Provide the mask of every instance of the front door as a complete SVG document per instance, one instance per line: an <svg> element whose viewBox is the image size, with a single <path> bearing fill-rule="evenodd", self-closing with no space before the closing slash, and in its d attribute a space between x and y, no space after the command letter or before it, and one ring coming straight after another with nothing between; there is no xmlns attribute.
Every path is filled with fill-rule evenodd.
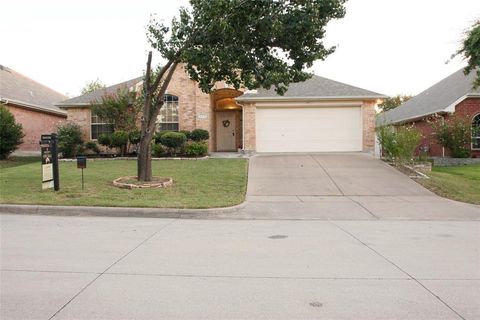
<svg viewBox="0 0 480 320"><path fill-rule="evenodd" d="M216 123L217 145L217 151L236 151L235 140L236 125L235 124L235 112L229 111L231 112L216 112Z"/></svg>

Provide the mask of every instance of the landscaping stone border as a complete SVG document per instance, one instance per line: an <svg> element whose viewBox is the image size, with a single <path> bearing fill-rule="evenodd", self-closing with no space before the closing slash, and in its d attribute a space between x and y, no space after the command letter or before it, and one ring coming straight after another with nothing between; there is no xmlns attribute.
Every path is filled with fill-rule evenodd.
<svg viewBox="0 0 480 320"><path fill-rule="evenodd" d="M443 167L444 166L460 166L472 164L480 164L480 158L460 158L440 157L434 157L432 158L433 162L433 166Z"/></svg>
<svg viewBox="0 0 480 320"><path fill-rule="evenodd" d="M147 188L165 188L173 185L173 179L171 178L163 178L167 180L166 181L154 182L147 182L143 184L137 184L122 182L123 179L137 179L137 177L135 176L128 176L124 177L121 177L114 180L113 183L114 186L120 188L128 189Z"/></svg>

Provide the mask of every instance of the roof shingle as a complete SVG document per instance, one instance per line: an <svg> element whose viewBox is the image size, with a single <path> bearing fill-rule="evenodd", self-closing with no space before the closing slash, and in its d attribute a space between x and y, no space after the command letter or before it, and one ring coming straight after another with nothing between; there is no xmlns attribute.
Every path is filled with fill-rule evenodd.
<svg viewBox="0 0 480 320"><path fill-rule="evenodd" d="M65 112L54 105L54 104L67 98L66 96L47 87L7 67L0 65L0 98L3 100L7 100L12 103L21 105L35 109L60 114L66 114Z"/></svg>

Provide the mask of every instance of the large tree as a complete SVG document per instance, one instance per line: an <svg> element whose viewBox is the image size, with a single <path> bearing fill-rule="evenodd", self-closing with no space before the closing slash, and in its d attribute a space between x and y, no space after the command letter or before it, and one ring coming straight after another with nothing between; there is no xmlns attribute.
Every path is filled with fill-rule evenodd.
<svg viewBox="0 0 480 320"><path fill-rule="evenodd" d="M480 19L472 25L470 29L466 31L465 36L463 40L460 48L453 56L461 55L460 56L467 60L467 65L464 69L464 72L466 75L473 71L476 72L476 77L473 83L473 87L476 88L480 87Z"/></svg>
<svg viewBox="0 0 480 320"><path fill-rule="evenodd" d="M81 90L81 95L82 95L93 92L100 89L105 88L105 84L97 78L96 80L91 81L87 82L83 88Z"/></svg>
<svg viewBox="0 0 480 320"><path fill-rule="evenodd" d="M395 108L399 106L413 97L409 95L396 95L391 97L390 97L383 100L378 106L382 111L387 111Z"/></svg>
<svg viewBox="0 0 480 320"><path fill-rule="evenodd" d="M163 103L164 95L175 70L179 64L183 63L190 78L198 82L200 90L209 94L217 81L225 81L238 89L243 86L252 89L263 87L267 89L274 87L279 94L285 93L290 83L304 81L312 75L303 71L311 66L315 60L323 60L334 51L335 47L326 47L323 43L326 25L330 20L341 18L345 15L344 0L190 0L190 8L181 8L178 18L172 20L170 27L153 19L147 29L147 35L151 45L167 62L161 67L152 69L152 52L148 56L144 84L144 107L141 125L141 139L138 158L138 179L144 181L150 181L152 177L151 162L151 141L155 130L156 120Z"/></svg>

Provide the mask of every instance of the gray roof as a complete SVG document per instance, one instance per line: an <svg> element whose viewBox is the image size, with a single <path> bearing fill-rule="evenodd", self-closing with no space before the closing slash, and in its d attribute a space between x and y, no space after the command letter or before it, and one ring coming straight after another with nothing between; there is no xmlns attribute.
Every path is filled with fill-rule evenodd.
<svg viewBox="0 0 480 320"><path fill-rule="evenodd" d="M51 89L7 67L0 65L0 98L3 102L7 101L13 104L41 111L64 115L67 113L56 106L54 104L67 98L66 96Z"/></svg>
<svg viewBox="0 0 480 320"><path fill-rule="evenodd" d="M360 98L369 98L374 99L385 98L385 95L346 84L322 77L315 75L313 77L303 82L293 83L290 84L286 93L282 96L277 94L273 88L267 90L262 88L257 90L257 93L249 93L249 92L236 99L241 101L246 100L267 100L272 99L305 98L315 99L314 98L324 99L328 98L333 99Z"/></svg>
<svg viewBox="0 0 480 320"><path fill-rule="evenodd" d="M88 93L74 98L59 102L55 105L62 107L60 108L65 108L77 106L85 106L89 105L93 102L101 100L103 96L110 94L115 94L120 89L129 89L135 86L143 80L143 77L139 77L117 84Z"/></svg>
<svg viewBox="0 0 480 320"><path fill-rule="evenodd" d="M388 123L399 123L414 120L437 113L448 112L451 107L459 103L461 99L472 96L476 96L480 97L480 88L475 90L472 86L475 76L475 71L466 76L463 72L463 69L461 69L427 89L396 108L378 115L379 124Z"/></svg>

